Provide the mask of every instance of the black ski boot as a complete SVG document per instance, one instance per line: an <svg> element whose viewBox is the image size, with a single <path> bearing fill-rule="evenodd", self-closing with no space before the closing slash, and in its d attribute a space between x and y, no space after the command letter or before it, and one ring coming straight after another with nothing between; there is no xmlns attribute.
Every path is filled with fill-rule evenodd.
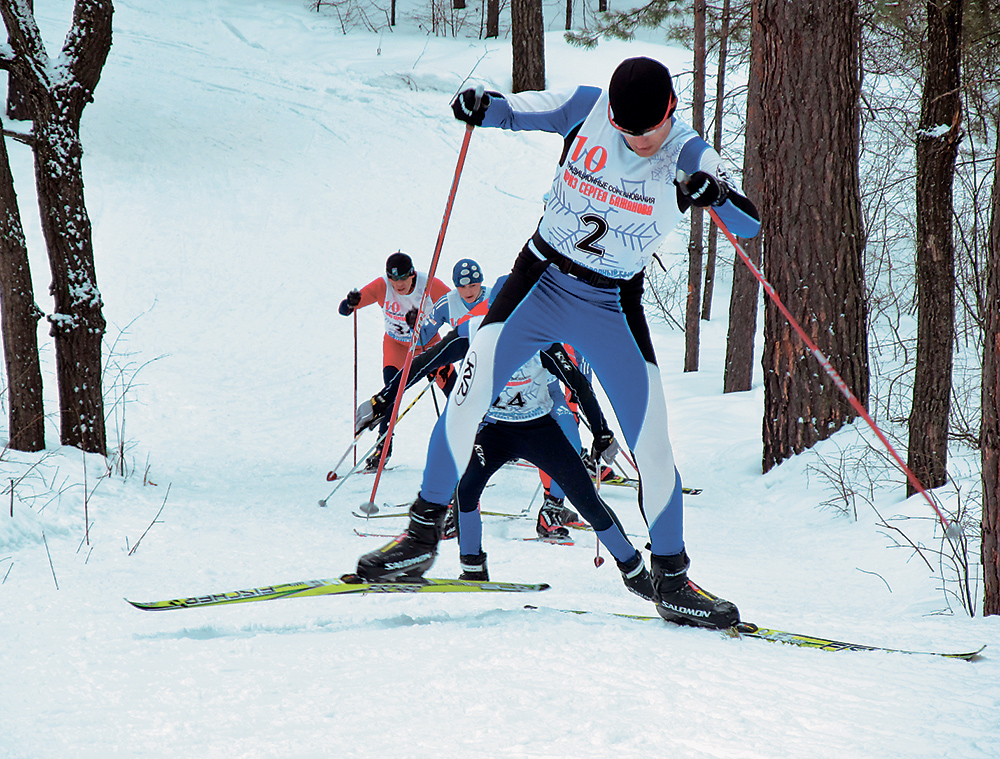
<svg viewBox="0 0 1000 759"><path fill-rule="evenodd" d="M447 506L429 503L418 496L409 509L410 520L406 532L382 547L364 555L358 560L357 573L364 581L390 581L408 578L420 578L430 567L436 558L439 539L447 511Z"/></svg>
<svg viewBox="0 0 1000 759"><path fill-rule="evenodd" d="M377 471L384 444L384 439L383 442L378 445L372 455L366 460L365 467L365 471L369 473ZM392 442L390 439L388 450L386 454L386 463L388 462L392 452Z"/></svg>
<svg viewBox="0 0 1000 759"><path fill-rule="evenodd" d="M454 501L448 507L446 517L442 529L441 540L449 540L457 537L457 524Z"/></svg>
<svg viewBox="0 0 1000 759"><path fill-rule="evenodd" d="M627 589L645 600L655 602L654 592L651 577L643 561L641 554L637 552L635 558L628 562L616 562L622 575L623 581Z"/></svg>
<svg viewBox="0 0 1000 759"><path fill-rule="evenodd" d="M539 511L536 527L536 535L540 538L548 540L567 541L571 538L565 525L579 522L579 516L572 510L563 505L564 499L547 495Z"/></svg>
<svg viewBox="0 0 1000 759"><path fill-rule="evenodd" d="M690 563L685 552L670 556L651 555L651 574L657 611L663 619L679 624L722 629L732 627L740 621L738 608L732 603L719 598L699 587L686 576Z"/></svg>
<svg viewBox="0 0 1000 759"><path fill-rule="evenodd" d="M460 560L462 571L458 580L475 581L488 581L487 556L485 552L481 551L476 555L461 555Z"/></svg>

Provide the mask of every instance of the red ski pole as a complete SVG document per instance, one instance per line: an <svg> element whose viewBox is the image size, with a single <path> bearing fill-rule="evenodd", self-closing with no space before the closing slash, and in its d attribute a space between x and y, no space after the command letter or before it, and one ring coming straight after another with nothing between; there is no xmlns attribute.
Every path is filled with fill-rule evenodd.
<svg viewBox="0 0 1000 759"><path fill-rule="evenodd" d="M708 207L708 211L717 226L729 240L740 257L763 287L766 292L853 408L867 423L897 463L911 484L924 498L936 514L948 538L958 538L962 532L959 523L950 523L919 480L901 457L864 407L826 357L811 339L783 303L770 283L741 247L736 239L721 220L713 208Z"/></svg>
<svg viewBox="0 0 1000 759"><path fill-rule="evenodd" d="M357 310L355 309L353 314L354 318L353 330L354 332L354 370L353 375L354 393L352 414L352 418L356 411L358 405L357 401L358 387L358 333ZM356 467L357 461L357 450L355 446L353 463Z"/></svg>
<svg viewBox="0 0 1000 759"><path fill-rule="evenodd" d="M474 128L471 124L467 124L443 218L415 323L401 373L399 388L392 409L385 440L391 441L397 414L409 375L420 326L422 322L428 292L435 275L449 220L469 145ZM374 502L389 447L387 443L383 445L369 502L364 504L359 508L366 513L374 513L379 509Z"/></svg>

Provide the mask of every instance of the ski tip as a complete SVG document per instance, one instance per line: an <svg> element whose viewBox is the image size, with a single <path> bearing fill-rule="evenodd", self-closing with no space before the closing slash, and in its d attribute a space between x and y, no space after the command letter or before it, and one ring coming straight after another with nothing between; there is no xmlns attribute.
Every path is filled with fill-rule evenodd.
<svg viewBox="0 0 1000 759"><path fill-rule="evenodd" d="M374 502L370 501L360 505L359 508L360 511L365 514L370 515L378 513L380 509Z"/></svg>

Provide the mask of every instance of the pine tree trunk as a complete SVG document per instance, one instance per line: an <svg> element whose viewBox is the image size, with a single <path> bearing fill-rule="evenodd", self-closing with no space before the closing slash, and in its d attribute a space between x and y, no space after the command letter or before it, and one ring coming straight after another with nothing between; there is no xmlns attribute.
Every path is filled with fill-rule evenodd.
<svg viewBox="0 0 1000 759"><path fill-rule="evenodd" d="M9 446L14 450L39 451L44 449L44 415L42 393L42 379L38 355L37 322L43 314L35 303L27 251L5 141L0 135L0 311L9 400Z"/></svg>
<svg viewBox="0 0 1000 759"><path fill-rule="evenodd" d="M530 90L545 90L544 21L541 0L512 0L511 9L512 33L512 89L514 93Z"/></svg>
<svg viewBox="0 0 1000 759"><path fill-rule="evenodd" d="M726 66L728 46L730 6L729 0L724 0L721 15L721 24L719 36L719 56L715 105L715 115L713 141L712 143L717 152L722 153L722 139ZM714 294L714 286L716 270L718 242L718 228L714 225L710 225L704 281L704 290L702 302L701 320L710 321Z"/></svg>
<svg viewBox="0 0 1000 759"><path fill-rule="evenodd" d="M962 0L931 0L928 4L928 49L921 116L917 139L917 169L916 192L918 331L912 408L909 423L909 447L908 466L925 487L939 487L947 481L948 423L952 382L955 294L952 186L959 141L961 111L960 84ZM907 492L911 496L916 490L908 481Z"/></svg>
<svg viewBox="0 0 1000 759"><path fill-rule="evenodd" d="M690 214L689 260L688 265L688 289L686 303L684 372L698 371L700 356L700 311L704 248L703 244L704 212L700 208L692 207ZM704 135L705 90L706 72L706 27L707 5L706 0L694 0L694 89L692 101L692 127L700 135Z"/></svg>
<svg viewBox="0 0 1000 759"><path fill-rule="evenodd" d="M500 4L500 0L486 0L486 25L485 38L497 38L499 35L499 26Z"/></svg>
<svg viewBox="0 0 1000 759"><path fill-rule="evenodd" d="M744 392L750 390L752 386L755 341L760 287L754 275L738 256L734 256L724 377L724 392ZM747 98L743 188L749 198L758 203L763 191L760 153L763 141L762 127L764 96L761 87L763 71L764 34L757 21L761 3L754 3L752 9L753 16ZM756 266L760 268L763 232L754 239L741 241L744 250Z"/></svg>
<svg viewBox="0 0 1000 759"><path fill-rule="evenodd" d="M984 354L983 359L981 444L983 500L981 547L981 557L984 575L984 615L1000 615L1000 130L998 130L992 197L992 214L987 252L986 273L986 297L984 311Z"/></svg>
<svg viewBox="0 0 1000 759"><path fill-rule="evenodd" d="M761 5L755 32L763 32L763 90L768 95L763 114L761 145L763 188L761 198L764 238L767 242L765 273L781 300L835 367L858 399L865 405L869 392L868 359L862 261L864 245L858 169L860 88L858 70L860 27L857 0L796 0L754 0ZM834 433L856 414L776 307L765 302L763 465L764 471Z"/></svg>

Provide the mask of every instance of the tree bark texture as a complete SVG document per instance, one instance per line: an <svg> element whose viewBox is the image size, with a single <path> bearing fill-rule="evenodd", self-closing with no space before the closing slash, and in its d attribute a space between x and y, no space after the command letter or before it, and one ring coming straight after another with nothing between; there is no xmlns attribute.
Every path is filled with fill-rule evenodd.
<svg viewBox="0 0 1000 759"><path fill-rule="evenodd" d="M719 49L718 68L716 80L715 115L712 146L720 153L722 152L722 140L726 68L728 48L730 5L729 0L724 0L721 12L721 23L719 37ZM709 232L702 301L701 320L710 321L711 316L717 260L718 238L718 229L713 223L709 228Z"/></svg>
<svg viewBox="0 0 1000 759"><path fill-rule="evenodd" d="M765 274L781 300L827 357L862 404L867 404L869 390L866 305L863 282L863 235L858 166L860 84L858 70L860 29L857 0L796 0L754 0L761 6L754 32L763 35L763 91L767 96L762 121L761 150L763 235L766 241ZM825 439L855 417L855 412L777 308L765 302L763 471Z"/></svg>
<svg viewBox="0 0 1000 759"><path fill-rule="evenodd" d="M49 318L55 342L62 443L96 453L107 454L102 381L102 342L106 324L95 273L91 224L85 205L79 129L83 108L91 101L111 45L113 4L108 0L76 0L71 28L62 49L58 77L49 76L54 69L25 0L0 0L0 8L15 55L11 68L27 83L33 107L35 175L42 228L51 268L54 312Z"/></svg>
<svg viewBox="0 0 1000 759"><path fill-rule="evenodd" d="M692 206L690 210L690 236L688 250L688 285L685 315L685 343L684 372L698 371L700 352L700 297L703 268L703 223L704 213L703 209Z"/></svg>
<svg viewBox="0 0 1000 759"><path fill-rule="evenodd" d="M486 0L486 23L485 38L497 38L499 35L499 27L500 5L499 0Z"/></svg>
<svg viewBox="0 0 1000 759"><path fill-rule="evenodd" d="M961 131L960 65L961 55L962 0L929 0L928 5L928 44L920 123L917 136L916 220L917 238L916 262L917 278L918 332L912 408L909 423L909 443L908 466L925 487L938 487L946 483L948 431L953 360L955 289L952 186ZM907 482L908 496L917 491Z"/></svg>
<svg viewBox="0 0 1000 759"><path fill-rule="evenodd" d="M690 213L690 223L688 275L688 289L686 303L684 372L698 371L700 359L700 310L704 247L704 212L699 208L692 206ZM691 123L694 130L704 137L704 126L706 67L706 39L707 5L706 0L694 0L694 74Z"/></svg>
<svg viewBox="0 0 1000 759"><path fill-rule="evenodd" d="M6 109L7 115L12 119L22 121L32 119L28 89L13 72L8 72L8 87ZM33 13L33 0L25 0L28 11Z"/></svg>
<svg viewBox="0 0 1000 759"><path fill-rule="evenodd" d="M754 352L760 287L757 279L738 255L734 255L733 271L724 375L724 393L749 391L752 387ZM743 180L743 188L747 196L757 204L763 215L766 211L759 202L762 194L762 175L760 163L760 152L763 146L763 111L764 95L761 89L763 74L764 32L756 18L760 11L759 2L752 5L751 50L748 79ZM755 239L740 241L744 250L756 266L760 268L764 234L763 230Z"/></svg>
<svg viewBox="0 0 1000 759"><path fill-rule="evenodd" d="M981 557L984 575L984 615L1000 615L1000 135L998 133L992 196L992 214L987 251L986 274L986 298L984 316L984 352L983 361L981 443L983 502L981 529Z"/></svg>
<svg viewBox="0 0 1000 759"><path fill-rule="evenodd" d="M9 446L14 450L39 451L44 449L44 415L42 391L43 385L38 354L37 323L43 313L35 303L27 250L5 142L0 136L0 314L7 379L9 407Z"/></svg>
<svg viewBox="0 0 1000 759"><path fill-rule="evenodd" d="M544 21L541 0L512 0L511 7L512 39L512 89L514 93L530 90L544 90L545 86Z"/></svg>

